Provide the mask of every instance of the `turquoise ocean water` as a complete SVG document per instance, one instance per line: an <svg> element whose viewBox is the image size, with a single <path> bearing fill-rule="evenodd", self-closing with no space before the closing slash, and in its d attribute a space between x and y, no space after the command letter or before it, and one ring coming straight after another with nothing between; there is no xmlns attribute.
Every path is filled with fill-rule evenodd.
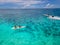
<svg viewBox="0 0 60 45"><path fill-rule="evenodd" d="M60 45L60 20L56 20L50 19L45 16L44 15L44 14L48 14L56 16L60 16L60 9L15 9L17 10L11 9L6 9L8 10L4 9L1 9L0 12L0 45ZM14 26L16 25L27 26L25 28L13 30L14 29L10 29Z"/></svg>

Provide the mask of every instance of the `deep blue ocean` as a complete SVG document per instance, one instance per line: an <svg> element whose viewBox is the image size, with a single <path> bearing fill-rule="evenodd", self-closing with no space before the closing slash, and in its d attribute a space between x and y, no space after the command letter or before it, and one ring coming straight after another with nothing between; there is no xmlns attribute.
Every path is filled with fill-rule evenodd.
<svg viewBox="0 0 60 45"><path fill-rule="evenodd" d="M44 14L48 14L53 16L57 16L60 17L60 9L0 9L0 45L60 45L60 20L58 20L50 19L45 16L44 15ZM19 26L17 25L23 26L27 26L25 28L19 29L17 29L15 30L11 28L14 26L16 25Z"/></svg>

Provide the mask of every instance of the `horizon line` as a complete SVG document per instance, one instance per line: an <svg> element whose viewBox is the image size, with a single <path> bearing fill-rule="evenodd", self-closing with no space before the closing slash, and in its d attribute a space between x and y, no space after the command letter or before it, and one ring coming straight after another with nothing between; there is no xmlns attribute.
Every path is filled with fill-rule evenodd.
<svg viewBox="0 0 60 45"><path fill-rule="evenodd" d="M25 9L60 9L60 8L24 8ZM4 8L6 9L13 9L15 8ZM0 9L0 10L3 9L5 9L3 8ZM22 9L23 9L23 8L19 8ZM17 7L16 9L18 9Z"/></svg>

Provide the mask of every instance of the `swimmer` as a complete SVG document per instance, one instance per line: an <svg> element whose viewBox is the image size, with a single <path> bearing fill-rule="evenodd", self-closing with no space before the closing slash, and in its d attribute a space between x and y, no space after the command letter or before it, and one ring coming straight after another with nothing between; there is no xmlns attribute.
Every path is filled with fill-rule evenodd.
<svg viewBox="0 0 60 45"><path fill-rule="evenodd" d="M52 17L54 17L53 15Z"/></svg>
<svg viewBox="0 0 60 45"><path fill-rule="evenodd" d="M16 24L13 28L12 26L12 29L17 29L17 28Z"/></svg>
<svg viewBox="0 0 60 45"><path fill-rule="evenodd" d="M21 28L21 26L18 27Z"/></svg>
<svg viewBox="0 0 60 45"><path fill-rule="evenodd" d="M27 26L19 26L19 28L25 28Z"/></svg>

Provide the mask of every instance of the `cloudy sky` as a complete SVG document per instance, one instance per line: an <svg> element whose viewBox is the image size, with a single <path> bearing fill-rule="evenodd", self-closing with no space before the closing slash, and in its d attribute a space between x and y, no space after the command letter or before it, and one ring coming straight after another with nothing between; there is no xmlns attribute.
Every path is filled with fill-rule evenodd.
<svg viewBox="0 0 60 45"><path fill-rule="evenodd" d="M0 0L0 9L18 9L31 8L60 8L60 0Z"/></svg>

